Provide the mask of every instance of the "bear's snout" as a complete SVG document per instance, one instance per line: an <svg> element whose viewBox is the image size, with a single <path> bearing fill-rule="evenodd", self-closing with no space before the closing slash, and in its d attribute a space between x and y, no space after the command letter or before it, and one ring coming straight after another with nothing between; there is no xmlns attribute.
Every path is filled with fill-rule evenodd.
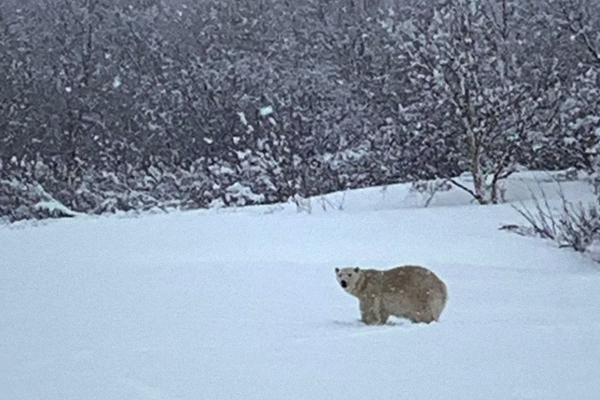
<svg viewBox="0 0 600 400"><path fill-rule="evenodd" d="M341 281L340 282L340 286L341 284L342 288L346 288L347 286L347 282L343 280Z"/></svg>

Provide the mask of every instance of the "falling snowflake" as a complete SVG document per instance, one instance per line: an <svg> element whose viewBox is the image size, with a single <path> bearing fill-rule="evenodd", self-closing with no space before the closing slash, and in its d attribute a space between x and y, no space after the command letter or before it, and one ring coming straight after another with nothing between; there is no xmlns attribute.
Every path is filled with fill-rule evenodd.
<svg viewBox="0 0 600 400"><path fill-rule="evenodd" d="M269 115L273 113L273 108L272 106L268 106L260 109L259 112L261 116L265 116Z"/></svg>

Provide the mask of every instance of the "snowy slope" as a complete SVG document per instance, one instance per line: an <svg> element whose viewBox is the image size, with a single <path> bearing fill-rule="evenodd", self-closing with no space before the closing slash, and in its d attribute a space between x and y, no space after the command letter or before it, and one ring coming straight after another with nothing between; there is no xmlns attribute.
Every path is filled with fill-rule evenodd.
<svg viewBox="0 0 600 400"><path fill-rule="evenodd" d="M600 268L584 257L546 242L497 230L501 224L521 221L510 205L475 206L458 190L440 193L430 208L418 208L419 199L404 184L331 195L311 202L311 213L296 211L296 205L271 206L152 215L137 218L85 217L44 223L0 226L0 399L494 399L599 399L600 389ZM351 265L385 268L406 262L426 265L448 283L450 299L439 324L413 325L400 320L379 328L360 324L357 300L337 288L333 268ZM581 182L564 183L565 193L576 199L590 199L589 188ZM515 179L506 196L517 200L529 193Z"/></svg>

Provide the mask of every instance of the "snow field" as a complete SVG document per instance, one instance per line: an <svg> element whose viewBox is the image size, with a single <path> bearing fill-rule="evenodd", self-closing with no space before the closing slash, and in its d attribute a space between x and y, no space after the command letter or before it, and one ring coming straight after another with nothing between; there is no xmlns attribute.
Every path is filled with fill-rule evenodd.
<svg viewBox="0 0 600 400"><path fill-rule="evenodd" d="M313 206L312 213L296 213L293 206L148 215L138 218L81 218L0 228L0 398L13 399L557 399L597 399L600 392L600 269L584 257L535 238L526 238L497 229L504 223L520 222L518 214L508 205L488 206L460 205L461 192L442 193L430 208L415 208L417 199L402 185L388 187L383 196L381 187L346 193L341 211ZM449 285L449 302L439 323L417 326L397 319L382 327L364 326L359 320L358 302L337 286L333 268L352 265L380 268L416 263L429 267ZM574 183L566 186L569 196L584 198L587 189Z"/></svg>

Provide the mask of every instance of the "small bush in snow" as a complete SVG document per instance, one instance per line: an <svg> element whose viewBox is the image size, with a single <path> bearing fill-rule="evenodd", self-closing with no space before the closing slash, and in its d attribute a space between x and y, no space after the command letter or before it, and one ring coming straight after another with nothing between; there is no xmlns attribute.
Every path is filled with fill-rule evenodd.
<svg viewBox="0 0 600 400"><path fill-rule="evenodd" d="M11 177L13 178L0 180L0 217L11 222L28 219L38 219L68 217L73 216L76 214L58 201L45 191L39 183L31 183L22 181L15 177Z"/></svg>
<svg viewBox="0 0 600 400"><path fill-rule="evenodd" d="M439 192L452 190L452 186L451 182L447 179L436 179L434 180L420 180L412 182L411 186L410 191L414 193L418 193L422 195L424 199L423 207L428 207L431 202L435 196Z"/></svg>
<svg viewBox="0 0 600 400"><path fill-rule="evenodd" d="M535 202L535 209L531 210L522 205L515 208L527 221L531 227L525 228L514 225L503 227L521 234L527 234L532 232L536 235L553 240L561 247L568 247L583 253L594 253L593 248L600 240L600 212L597 204L592 203L586 205L580 202L576 204L570 202L565 198L564 193L560 189L561 206L560 210L553 210L543 190L541 198L533 195Z"/></svg>

